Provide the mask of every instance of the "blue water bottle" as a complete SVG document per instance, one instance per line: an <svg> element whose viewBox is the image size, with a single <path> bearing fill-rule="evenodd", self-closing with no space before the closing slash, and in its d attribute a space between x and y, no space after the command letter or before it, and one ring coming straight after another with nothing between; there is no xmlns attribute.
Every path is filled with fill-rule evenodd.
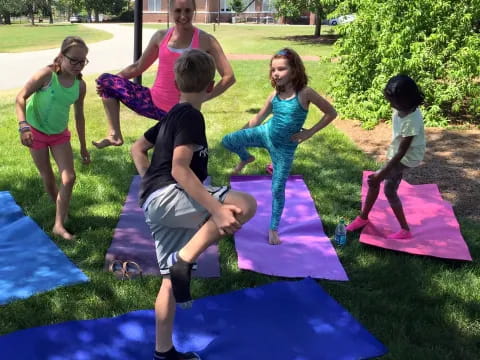
<svg viewBox="0 0 480 360"><path fill-rule="evenodd" d="M335 243L341 246L345 245L346 243L346 231L344 218L343 220L342 218L336 227L335 232Z"/></svg>

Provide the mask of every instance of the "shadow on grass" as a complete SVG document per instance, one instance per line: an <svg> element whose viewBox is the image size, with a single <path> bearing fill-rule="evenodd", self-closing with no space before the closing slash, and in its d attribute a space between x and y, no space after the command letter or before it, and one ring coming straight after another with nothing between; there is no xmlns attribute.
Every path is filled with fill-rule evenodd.
<svg viewBox="0 0 480 360"><path fill-rule="evenodd" d="M332 45L341 37L337 34L328 34L326 35L321 35L317 37L313 35L299 35L291 36L269 37L265 38L268 40L273 40L290 41L298 43L302 45L309 45L313 44L320 45Z"/></svg>

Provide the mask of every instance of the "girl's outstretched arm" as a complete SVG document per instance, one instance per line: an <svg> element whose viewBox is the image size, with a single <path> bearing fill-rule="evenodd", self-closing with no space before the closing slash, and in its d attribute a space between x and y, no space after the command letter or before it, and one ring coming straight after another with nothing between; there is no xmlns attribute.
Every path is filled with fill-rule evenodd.
<svg viewBox="0 0 480 360"><path fill-rule="evenodd" d="M37 72L29 79L25 85L20 91L16 97L16 114L19 125L19 129L23 128L20 133L21 143L26 146L31 147L33 140L33 136L26 123L26 107L27 99L35 92L44 86L48 84L51 79L52 69L48 66L43 68Z"/></svg>
<svg viewBox="0 0 480 360"><path fill-rule="evenodd" d="M79 97L75 103L74 107L76 126L78 136L80 144L80 149L82 161L85 165L86 164L90 163L90 155L86 147L85 130L84 102L85 97L86 93L86 84L84 80L80 80L80 84Z"/></svg>
<svg viewBox="0 0 480 360"><path fill-rule="evenodd" d="M308 87L306 87L301 91L300 95L301 103L307 108L310 103L314 104L324 114L317 124L316 124L311 128L297 133L292 136L292 141L297 142L302 142L308 139L332 122L336 117L337 113L334 107L324 98L314 90Z"/></svg>
<svg viewBox="0 0 480 360"><path fill-rule="evenodd" d="M255 127L259 125L264 121L267 116L271 114L272 110L272 100L276 92L275 91L271 94L270 94L262 109L248 122L244 125L242 129L251 128Z"/></svg>

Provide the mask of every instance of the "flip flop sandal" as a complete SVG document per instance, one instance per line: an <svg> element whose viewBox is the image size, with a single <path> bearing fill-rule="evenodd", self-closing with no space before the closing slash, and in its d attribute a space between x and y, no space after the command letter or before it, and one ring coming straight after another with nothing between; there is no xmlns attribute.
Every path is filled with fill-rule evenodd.
<svg viewBox="0 0 480 360"><path fill-rule="evenodd" d="M110 264L109 269L109 271L112 272L117 279L122 280L126 278L126 275L123 267L123 263L119 260L115 260Z"/></svg>
<svg viewBox="0 0 480 360"><path fill-rule="evenodd" d="M142 269L139 264L133 261L125 261L123 264L123 271L127 279L134 279L138 277L142 277L142 273L143 273Z"/></svg>

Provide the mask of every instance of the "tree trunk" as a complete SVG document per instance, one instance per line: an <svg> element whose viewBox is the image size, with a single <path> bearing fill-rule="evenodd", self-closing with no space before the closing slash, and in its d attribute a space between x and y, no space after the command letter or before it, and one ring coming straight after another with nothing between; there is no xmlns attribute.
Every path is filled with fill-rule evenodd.
<svg viewBox="0 0 480 360"><path fill-rule="evenodd" d="M315 14L315 31L314 36L316 37L320 37L321 31L321 16L320 11L317 11Z"/></svg>
<svg viewBox="0 0 480 360"><path fill-rule="evenodd" d="M31 20L30 18L31 22L31 25L34 26L35 24L35 3L33 3L30 8L29 11L30 9Z"/></svg>
<svg viewBox="0 0 480 360"><path fill-rule="evenodd" d="M53 24L53 14L51 5L49 5L49 23L52 24Z"/></svg>
<svg viewBox="0 0 480 360"><path fill-rule="evenodd" d="M5 13L4 15L3 13L4 19L4 23L10 25L11 25L11 17L10 13Z"/></svg>

